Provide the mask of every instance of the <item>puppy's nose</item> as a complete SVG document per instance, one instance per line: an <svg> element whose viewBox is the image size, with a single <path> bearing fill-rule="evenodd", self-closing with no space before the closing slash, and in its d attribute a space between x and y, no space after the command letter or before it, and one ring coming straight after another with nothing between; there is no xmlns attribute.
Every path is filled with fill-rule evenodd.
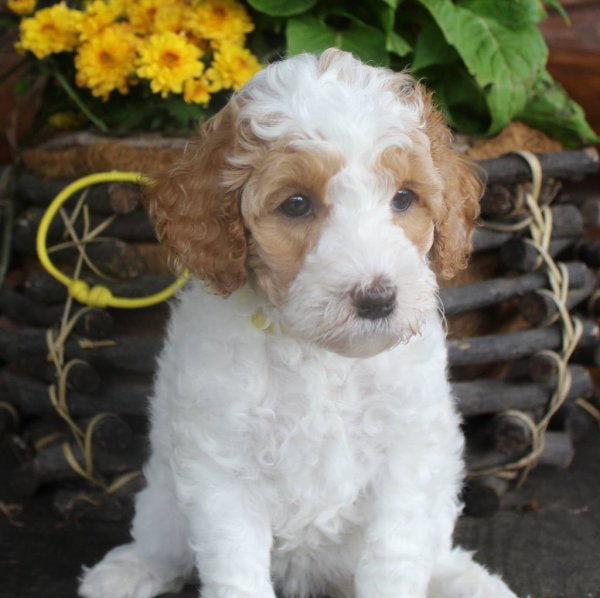
<svg viewBox="0 0 600 598"><path fill-rule="evenodd" d="M359 317L365 319L379 319L384 318L390 315L394 308L396 303L396 292L393 287L383 282L377 281L368 287L356 289L351 295Z"/></svg>

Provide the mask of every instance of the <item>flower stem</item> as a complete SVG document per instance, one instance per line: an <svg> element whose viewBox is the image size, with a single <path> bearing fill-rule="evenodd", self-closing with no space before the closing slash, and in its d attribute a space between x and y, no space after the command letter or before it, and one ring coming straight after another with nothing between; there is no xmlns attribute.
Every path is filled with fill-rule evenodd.
<svg viewBox="0 0 600 598"><path fill-rule="evenodd" d="M89 109L69 83L57 67L53 63L53 74L62 86L71 99L76 103L79 108L88 118L91 122L99 128L102 132L107 133L109 130L108 126Z"/></svg>

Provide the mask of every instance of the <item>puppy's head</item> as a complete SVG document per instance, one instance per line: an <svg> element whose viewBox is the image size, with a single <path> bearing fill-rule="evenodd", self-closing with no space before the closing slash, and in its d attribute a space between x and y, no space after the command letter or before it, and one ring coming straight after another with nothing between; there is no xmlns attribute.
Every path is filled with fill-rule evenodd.
<svg viewBox="0 0 600 598"><path fill-rule="evenodd" d="M419 331L428 312L436 308L436 274L446 279L465 266L482 186L471 165L450 148L450 134L427 93L407 75L365 65L346 53L331 49L318 57L302 55L271 65L245 85L219 114L206 123L181 160L158 179L149 194L149 210L178 270L186 268L205 282L212 292L227 296L247 283L278 310L289 333L348 356L369 356L408 340Z"/></svg>

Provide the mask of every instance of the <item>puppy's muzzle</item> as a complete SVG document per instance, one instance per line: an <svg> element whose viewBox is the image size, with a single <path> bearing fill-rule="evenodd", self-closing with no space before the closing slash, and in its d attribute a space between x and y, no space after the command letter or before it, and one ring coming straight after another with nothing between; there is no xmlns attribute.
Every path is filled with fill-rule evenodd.
<svg viewBox="0 0 600 598"><path fill-rule="evenodd" d="M365 288L360 286L350 293L358 316L363 319L368 319L373 320L387 318L393 311L396 304L396 289L383 281L377 281Z"/></svg>

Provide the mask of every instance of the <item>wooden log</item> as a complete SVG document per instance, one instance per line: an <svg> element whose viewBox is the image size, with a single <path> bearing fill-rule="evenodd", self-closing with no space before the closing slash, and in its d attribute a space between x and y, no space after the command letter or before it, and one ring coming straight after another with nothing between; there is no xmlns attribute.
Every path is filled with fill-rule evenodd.
<svg viewBox="0 0 600 598"><path fill-rule="evenodd" d="M543 351L537 354L510 362L507 370L504 379L509 380L529 380L535 382L546 382L557 376L558 372L558 368L556 360L547 352ZM575 363L571 357L568 363Z"/></svg>
<svg viewBox="0 0 600 598"><path fill-rule="evenodd" d="M599 156L597 150L593 148L587 148L583 150L542 153L536 154L540 162L544 178L552 177L560 179L569 179L578 178L594 173L598 171ZM500 158L480 161L477 163L486 171L488 184L507 184L531 181L531 170L527 162L521 157L515 154L508 154Z"/></svg>
<svg viewBox="0 0 600 598"><path fill-rule="evenodd" d="M523 239L511 239L500 248L500 256L503 264L512 269L524 272L531 272L539 267L538 262L539 254L534 247ZM572 246L576 243L576 238L564 238L551 241L548 250L549 254L553 257L555 257Z"/></svg>
<svg viewBox="0 0 600 598"><path fill-rule="evenodd" d="M548 431L545 435L545 446L543 451L537 460L536 465L540 465L551 466L559 468L568 468L572 461L574 454L574 446L569 436L564 432L558 432ZM487 470L491 468L510 464L514 459L506 455L494 450L487 450L481 451L475 448L467 447L465 458L468 471L474 473Z"/></svg>
<svg viewBox="0 0 600 598"><path fill-rule="evenodd" d="M600 342L580 346L576 349L570 361L582 365L594 367L600 367Z"/></svg>
<svg viewBox="0 0 600 598"><path fill-rule="evenodd" d="M559 315L558 307L552 298L546 294L542 293L537 290L533 290L524 294L519 301L518 308L520 314L523 319L532 325L537 326L551 321ZM586 282L583 287L569 291L567 295L566 306L569 311L576 307L584 301L589 298L598 286L598 280L596 275L592 271L588 270L586 277Z"/></svg>
<svg viewBox="0 0 600 598"><path fill-rule="evenodd" d="M9 486L14 493L20 497L29 497L34 495L42 484L68 480L77 480L81 477L69 463L64 453L62 444L54 444L44 448L37 453L34 459L18 467L9 477ZM116 455L94 448L93 455L94 469L103 476L109 476L137 470L142 466L146 455L145 442L138 439L134 447L125 454ZM76 443L68 442L75 460L81 468L85 468L85 458Z"/></svg>
<svg viewBox="0 0 600 598"><path fill-rule="evenodd" d="M544 382L516 382L494 379L482 379L473 381L452 383L452 390L459 412L465 417L487 414L494 414L508 409L529 410L545 406L554 392L556 384L554 379ZM568 366L572 376L572 384L566 400L591 396L593 392L593 381L587 369L581 366Z"/></svg>
<svg viewBox="0 0 600 598"><path fill-rule="evenodd" d="M440 298L446 315L452 315L497 304L522 295L529 291L548 287L548 276L546 272L541 271L510 278L506 277L491 279L480 282L449 288L440 289ZM577 288L583 286L588 278L587 267L579 262L570 262L566 264L569 274L569 283L571 288Z"/></svg>
<svg viewBox="0 0 600 598"><path fill-rule="evenodd" d="M113 522L113 523L129 521L134 512L132 504L124 505L115 497L101 490L85 488L76 490L68 489L62 489L57 492L53 500L53 511L64 520L73 521L87 520L92 521Z"/></svg>
<svg viewBox="0 0 600 598"><path fill-rule="evenodd" d="M104 274L115 279L129 279L137 276L144 272L144 262L137 247L120 241L105 241L86 245L86 254L95 266ZM61 270L66 270L73 267L77 263L79 256L78 252L73 248L67 248L51 253L51 258L54 264Z"/></svg>
<svg viewBox="0 0 600 598"><path fill-rule="evenodd" d="M588 227L596 226L600 225L600 197L592 197L587 200L581 205L580 209L583 221L585 226Z"/></svg>
<svg viewBox="0 0 600 598"><path fill-rule="evenodd" d="M108 380L103 383L101 390L94 394L89 394L76 391L67 393L67 400L70 412L73 417L80 418L91 417L100 412L111 412L123 415L145 415L147 411L147 401L152 389L152 384L142 382L125 382ZM28 376L5 369L0 369L0 393L25 415L51 415L56 412L49 398L47 385Z"/></svg>
<svg viewBox="0 0 600 598"><path fill-rule="evenodd" d="M450 339L446 341L448 352L449 365L453 367L459 366L509 361L532 355L546 349L554 350L560 347L562 343L562 329L558 324L543 328L522 330L508 333L458 339ZM593 344L598 337L598 328L594 321L583 319L583 334L578 346Z"/></svg>
<svg viewBox="0 0 600 598"><path fill-rule="evenodd" d="M496 231L483 227L478 227L474 232L472 240L473 253L496 250L500 248L515 237L515 233L511 232L502 232Z"/></svg>
<svg viewBox="0 0 600 598"><path fill-rule="evenodd" d="M69 433L63 429L63 421L57 416L51 415L44 418L35 420L27 426L23 432L22 438L29 447L31 458L40 450L52 444L61 443L69 438Z"/></svg>
<svg viewBox="0 0 600 598"><path fill-rule="evenodd" d="M91 341L84 339L69 338L64 345L66 360L81 359L90 363L93 367L100 368L106 367L141 373L150 373L154 371L156 357L162 346L162 339L158 337L115 337L105 341ZM46 357L47 351L45 330L31 329L23 329L17 332L0 330L0 359L17 364L27 357Z"/></svg>
<svg viewBox="0 0 600 598"><path fill-rule="evenodd" d="M501 412L494 416L491 426L491 435L493 444L495 449L503 454L516 456L522 454L532 446L533 440L533 434L531 429L524 420L514 414Z"/></svg>
<svg viewBox="0 0 600 598"><path fill-rule="evenodd" d="M95 489L88 486L73 488L62 488L55 494L53 505L55 512L64 519L73 520L86 520L120 522L130 520L133 513L134 496L144 487L145 479L141 475L133 478L113 494L108 494L102 490Z"/></svg>
<svg viewBox="0 0 600 598"><path fill-rule="evenodd" d="M582 216L576 206L568 204L562 204L551 207L553 218L552 240L573 238L579 239L583 234L584 228ZM512 239L520 238L527 234L528 229L526 228L513 232L506 232L496 231L490 228L485 227L476 229L473 239L473 252L487 251L499 248ZM512 219L502 224L517 224L527 219L527 214L521 214Z"/></svg>
<svg viewBox="0 0 600 598"><path fill-rule="evenodd" d="M109 215L113 213L126 214L133 212L141 205L141 188L136 184L124 182L107 183L99 184L88 187L87 195L85 200L91 211L98 214ZM42 177L30 171L22 169L17 177L16 190L16 195L28 203L42 207L47 207L56 196L68 185L73 181L61 179L50 179ZM74 207L82 192L81 190L66 201L65 207L69 209Z"/></svg>
<svg viewBox="0 0 600 598"><path fill-rule="evenodd" d="M147 242L156 240L155 232L146 212L140 211L120 216L107 226L101 234L102 237L108 237L126 241L139 242ZM17 252L28 255L34 254L36 247L36 236L40 223L45 211L39 208L30 208L17 219L13 232L13 247ZM62 219L57 217L52 220L47 235L47 245L50 246L71 238L64 235L65 229ZM92 214L90 218L90 230L104 222L104 217ZM73 227L78 235L83 234L83 218L79 217Z"/></svg>
<svg viewBox="0 0 600 598"><path fill-rule="evenodd" d="M122 418L116 414L112 413L105 417L98 419L92 429L92 441L94 445L109 453L119 454L129 449L133 445L134 435L130 425ZM23 439L36 451L50 443L61 442L70 437L71 433L66 424L59 416L50 415L36 421L29 425L23 433ZM85 433L92 422L93 417L82 419L78 417L75 421L81 431ZM97 412L103 412L102 408L96 404ZM42 447L38 446L41 442Z"/></svg>
<svg viewBox="0 0 600 598"><path fill-rule="evenodd" d="M62 305L53 305L49 306L43 303L35 302L28 297L6 287L0 290L0 313L17 322L23 322L35 326L51 327L60 323L64 309ZM90 338L105 338L113 331L113 321L109 312L102 309L94 309L85 313L76 323L73 332ZM75 306L84 307L76 303Z"/></svg>
<svg viewBox="0 0 600 598"><path fill-rule="evenodd" d="M19 422L18 411L12 404L4 400L0 400L0 439L6 433L17 428Z"/></svg>
<svg viewBox="0 0 600 598"><path fill-rule="evenodd" d="M492 184L487 186L483 196L480 201L481 215L486 219L501 219L514 212L519 206L519 194L515 185L506 185Z"/></svg>
<svg viewBox="0 0 600 598"><path fill-rule="evenodd" d="M545 382L555 378L558 374L558 366L556 360L546 353L542 352L532 356L529 360L529 376L532 381L537 382Z"/></svg>
<svg viewBox="0 0 600 598"><path fill-rule="evenodd" d="M91 393L95 392L98 388L100 384L100 377L96 369L86 362L74 362L67 371L66 385L68 389ZM18 363L15 363L23 372L38 379L51 383L57 383L57 374L55 366L45 358L35 358L23 356Z"/></svg>
<svg viewBox="0 0 600 598"><path fill-rule="evenodd" d="M591 432L597 432L600 423L586 410L576 403L564 403L553 417L551 424L553 429L564 430L575 444L579 443L587 437Z"/></svg>
<svg viewBox="0 0 600 598"><path fill-rule="evenodd" d="M600 268L600 241L590 240L582 240L575 245L575 252L576 256L589 266L593 268Z"/></svg>
<svg viewBox="0 0 600 598"><path fill-rule="evenodd" d="M492 516L502 507L502 500L509 488L509 481L493 476L482 476L475 478L469 478L465 486L461 497L464 505L463 514L467 516L480 518Z"/></svg>
<svg viewBox="0 0 600 598"><path fill-rule="evenodd" d="M115 413L111 414L98 420L94 425L92 432L92 440L95 445L107 452L115 454L120 454L127 450L132 446L134 438L133 431L127 422ZM82 431L86 431L92 422L93 418L86 418L88 419L77 420L76 423Z"/></svg>
<svg viewBox="0 0 600 598"><path fill-rule="evenodd" d="M95 276L87 275L81 278L92 286L96 284L104 284L110 288L115 296L124 297L142 297L154 294L171 285L175 279L173 275L157 274L145 274L134 278L120 281L108 282ZM67 288L44 271L35 271L30 273L25 284L26 295L34 301L49 303L63 303L67 298ZM72 276L72 271L66 271L67 275Z"/></svg>

